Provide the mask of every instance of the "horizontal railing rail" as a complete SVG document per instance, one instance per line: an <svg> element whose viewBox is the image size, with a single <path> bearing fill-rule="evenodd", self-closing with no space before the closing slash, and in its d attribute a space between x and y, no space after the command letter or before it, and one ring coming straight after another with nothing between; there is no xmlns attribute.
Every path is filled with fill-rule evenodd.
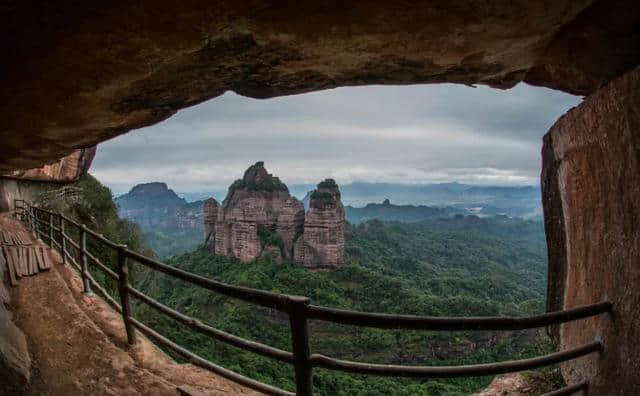
<svg viewBox="0 0 640 396"><path fill-rule="evenodd" d="M612 302L607 301L560 311L524 317L497 316L491 317L439 317L362 312L311 305L309 298L272 292L227 284L179 269L132 251L77 222L61 214L31 205L23 200L15 200L15 213L35 235L59 249L64 263L68 262L80 272L86 293L97 292L122 315L129 344L136 343L135 328L158 344L197 365L250 388L271 395L293 395L293 393L262 383L214 364L170 340L132 316L129 299L133 297L164 315L199 333L241 349L295 366L296 395L313 395L312 372L313 367L352 373L382 376L436 378L495 375L551 365L602 351L604 345L600 340L570 349L528 359L460 366L412 366L375 364L338 359L310 352L308 320L317 320L341 324L386 329L453 331L472 330L499 331L528 329L550 326L613 312ZM290 323L292 352L242 338L205 324L198 319L187 315L165 305L131 286L128 280L128 259L151 269L222 295L252 304L277 310L288 315ZM87 249L87 235L117 253L118 261L117 272L112 270ZM89 263L117 282L120 302L116 301L90 274ZM65 228L69 225L74 226L79 234L79 241L75 241ZM574 387L565 387L549 395L569 394ZM67 246L79 254L71 254ZM579 384L578 391L587 385ZM53 225L56 217L58 226Z"/></svg>

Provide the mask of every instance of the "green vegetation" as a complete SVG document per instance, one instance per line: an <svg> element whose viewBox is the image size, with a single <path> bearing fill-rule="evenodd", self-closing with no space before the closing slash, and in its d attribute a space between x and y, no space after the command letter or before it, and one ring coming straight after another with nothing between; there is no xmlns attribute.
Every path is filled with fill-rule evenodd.
<svg viewBox="0 0 640 396"><path fill-rule="evenodd" d="M251 191L265 191L269 192L282 191L289 192L288 187L278 178L268 173L264 168L264 162L260 161L246 169L242 179L239 179L233 182L229 189L228 198L236 189L243 189Z"/></svg>
<svg viewBox="0 0 640 396"><path fill-rule="evenodd" d="M331 189L334 188L338 188L338 186L334 179L329 178L320 182L317 186L319 188L327 188Z"/></svg>
<svg viewBox="0 0 640 396"><path fill-rule="evenodd" d="M165 258L195 250L202 245L204 241L203 234L203 230L199 229L181 229L175 228L160 228L154 229L148 228L143 231L145 240L158 257Z"/></svg>
<svg viewBox="0 0 640 396"><path fill-rule="evenodd" d="M140 227L136 224L118 217L116 206L112 199L112 195L110 190L89 174L85 174L76 182L70 185L58 188L52 188L40 194L35 201L36 205L63 214L81 224L85 224L90 229L119 244L125 244L130 249L152 257L154 253L147 245ZM88 250L103 263L112 269L116 269L117 261L116 252L88 235L87 240ZM118 298L116 282L104 274L90 262L89 269L92 275L113 297ZM65 232L77 242L80 240L80 229L67 224ZM79 252L71 245L67 244L68 251L79 261ZM134 280L143 276L143 271L133 271L130 276ZM60 236L54 232L54 236L59 242Z"/></svg>
<svg viewBox="0 0 640 396"><path fill-rule="evenodd" d="M332 194L328 192L313 190L313 191L310 196L310 199L324 203L331 203L335 202L335 200Z"/></svg>
<svg viewBox="0 0 640 396"><path fill-rule="evenodd" d="M268 228L263 226L259 226L258 229L257 234L261 242L262 247L269 246L274 246L279 247L282 251L284 248L284 242L281 236L276 232Z"/></svg>
<svg viewBox="0 0 640 396"><path fill-rule="evenodd" d="M544 234L540 223L500 218L482 219L470 217L459 217L448 220L405 224L374 221L347 228L346 265L333 272L311 272L291 264L278 264L269 258L247 264L233 258L216 256L204 249L172 258L167 263L185 270L233 284L285 293L309 296L315 304L354 310L429 315L519 315L543 312L544 307L546 272ZM438 332L378 330L311 321L311 351L339 358L380 363L420 365L441 365L466 364L527 357L549 351L551 347L543 332L529 331L493 337L497 333L477 332ZM137 282L137 287L164 303L224 331L290 351L290 337L287 317L275 311L229 299L155 272ZM136 316L173 340L218 364L264 382L293 390L293 373L291 367L229 346L200 335L166 318L146 306L139 304L134 307ZM314 370L314 385L318 395L462 395L477 391L489 383L490 378L473 378L445 380L417 380L358 376L323 370Z"/></svg>
<svg viewBox="0 0 640 396"><path fill-rule="evenodd" d="M289 263L279 264L269 257L252 263L242 263L234 258L215 256L203 249L171 258L168 263L185 270L232 284L285 293L309 296L315 304L364 311L450 316L487 315L521 315L543 312L546 286L545 240L542 223L501 217L486 218L456 216L449 219L436 219L408 224L374 221L346 227L346 265L333 272L311 272ZM367 362L418 365L455 365L523 358L548 352L552 347L542 332L533 331L509 333L400 331L370 329L311 321L311 351L334 357ZM257 307L218 295L130 262L133 285L169 306L233 334L287 350L291 350L288 318L274 310ZM261 381L292 390L294 382L291 366L264 358L212 340L178 324L135 300L134 315L164 335L213 362ZM85 176L77 184L45 192L39 199L40 204L74 218L119 243L126 243L134 250L151 254L143 242L141 230L132 223L119 219L109 191L91 176ZM324 370L314 370L314 383L317 395L462 395L477 391L489 383L490 378L427 380L357 376ZM90 238L88 247L106 264L115 270L115 254ZM91 274L116 297L115 284L90 265ZM281 244L267 228L259 232L263 244ZM159 239L153 245L168 245L172 235ZM70 228L66 231L77 238L78 230Z"/></svg>
<svg viewBox="0 0 640 396"><path fill-rule="evenodd" d="M263 191L270 192L281 191L288 192L287 186L277 177L269 175L269 176L263 179L258 182L251 181L247 181L243 179L238 179L232 183L228 190L231 192L240 189L245 189L249 191Z"/></svg>

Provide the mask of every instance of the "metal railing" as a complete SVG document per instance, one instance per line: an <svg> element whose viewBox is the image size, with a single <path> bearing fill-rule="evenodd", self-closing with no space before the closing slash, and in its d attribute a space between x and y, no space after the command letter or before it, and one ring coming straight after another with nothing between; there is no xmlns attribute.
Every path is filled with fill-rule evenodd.
<svg viewBox="0 0 640 396"><path fill-rule="evenodd" d="M431 378L460 377L493 375L536 368L562 362L603 350L602 340L598 340L567 350L528 359L482 364L455 366L413 366L374 364L338 359L310 352L308 320L318 320L342 324L387 329L434 330L444 331L477 330L520 330L560 324L611 312L613 307L608 301L561 311L526 317L438 317L359 312L311 305L308 297L288 295L227 284L181 270L127 249L65 216L51 211L33 206L23 200L15 200L15 214L33 232L50 246L59 249L64 263L70 263L80 271L85 293L97 292L122 315L129 344L136 344L136 329L160 345L173 351L190 362L252 389L271 395L295 395L290 392L254 380L219 366L201 357L161 335L132 316L129 297L135 298L163 314L204 335L250 352L294 365L297 395L313 395L312 371L314 367L353 373L383 376ZM128 259L152 269L220 294L253 304L277 310L288 315L291 332L291 352L239 337L207 325L197 319L179 312L157 301L131 286L128 280ZM117 252L117 273L111 270L87 249L87 235ZM89 273L89 263L117 282L120 301L116 301ZM551 394L568 394L586 389L587 385L583 383L558 390ZM77 243L66 231L69 224L81 232ZM80 252L80 263L69 253L68 244ZM55 239L54 234L59 235L60 242Z"/></svg>

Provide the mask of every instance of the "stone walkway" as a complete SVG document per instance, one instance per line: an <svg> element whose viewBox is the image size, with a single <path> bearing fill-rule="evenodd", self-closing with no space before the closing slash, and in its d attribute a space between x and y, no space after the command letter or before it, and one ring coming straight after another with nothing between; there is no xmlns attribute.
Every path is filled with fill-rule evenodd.
<svg viewBox="0 0 640 396"><path fill-rule="evenodd" d="M125 334L120 316L96 296L89 297L82 294L82 282L73 269L62 264L58 253L47 249L53 264L53 269L34 276L22 278L18 286L11 289L11 303L14 323L25 333L31 363L31 380L26 390L25 395L178 395L181 388L195 395L243 395L256 393L190 364L177 364L140 335L141 341L133 348L127 347ZM25 229L18 221L6 214L0 216L0 230L13 232Z"/></svg>

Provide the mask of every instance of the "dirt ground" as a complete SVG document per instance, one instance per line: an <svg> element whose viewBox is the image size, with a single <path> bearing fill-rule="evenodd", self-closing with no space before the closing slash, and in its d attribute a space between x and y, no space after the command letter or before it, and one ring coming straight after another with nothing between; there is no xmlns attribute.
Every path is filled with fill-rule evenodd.
<svg viewBox="0 0 640 396"><path fill-rule="evenodd" d="M57 252L49 251L54 267L35 276L21 278L17 287L13 288L11 302L15 320L26 336L32 360L32 380L27 395L180 395L178 387L195 395L243 395L256 393L191 364L177 364L138 333L140 341L133 349L127 346L120 316L98 297L82 295L82 283L75 271L68 266L63 265ZM0 215L0 229L7 231L25 230L18 221L7 215Z"/></svg>

